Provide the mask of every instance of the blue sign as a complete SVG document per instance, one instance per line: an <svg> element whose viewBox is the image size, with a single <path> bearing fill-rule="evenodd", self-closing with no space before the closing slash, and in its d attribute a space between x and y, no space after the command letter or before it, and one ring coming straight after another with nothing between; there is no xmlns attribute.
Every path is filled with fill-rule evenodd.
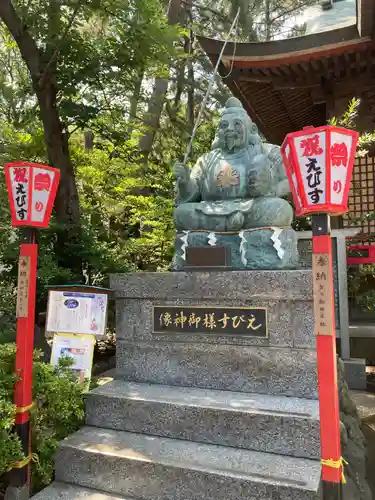
<svg viewBox="0 0 375 500"><path fill-rule="evenodd" d="M86 293L82 292L63 292L63 296L72 297L76 297L91 298L95 298L95 294Z"/></svg>
<svg viewBox="0 0 375 500"><path fill-rule="evenodd" d="M73 299L67 299L64 303L65 306L70 309L74 309L78 307L79 303L77 300Z"/></svg>

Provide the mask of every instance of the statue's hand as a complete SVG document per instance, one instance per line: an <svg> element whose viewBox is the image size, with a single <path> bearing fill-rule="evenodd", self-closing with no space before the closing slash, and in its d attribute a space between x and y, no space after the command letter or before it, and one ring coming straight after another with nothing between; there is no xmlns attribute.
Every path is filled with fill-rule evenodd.
<svg viewBox="0 0 375 500"><path fill-rule="evenodd" d="M179 163L178 163L174 165L173 170L173 174L179 184L186 184L189 182L190 178L190 168L186 165Z"/></svg>

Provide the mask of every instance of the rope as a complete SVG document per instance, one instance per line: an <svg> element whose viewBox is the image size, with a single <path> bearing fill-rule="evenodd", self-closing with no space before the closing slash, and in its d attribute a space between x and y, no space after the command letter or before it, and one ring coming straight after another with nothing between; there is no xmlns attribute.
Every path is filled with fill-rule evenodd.
<svg viewBox="0 0 375 500"><path fill-rule="evenodd" d="M344 473L344 464L348 466L348 462L342 457L339 458L341 459L334 461L336 460L330 459L321 459L321 464L325 466L337 469L341 469L339 468L342 467L341 480L342 484L346 484L346 479Z"/></svg>
<svg viewBox="0 0 375 500"><path fill-rule="evenodd" d="M40 464L38 455L36 453L32 453L23 459L24 460L16 461L12 462L10 466L7 471L8 472L9 472L14 469L20 469L24 467L30 463L31 461L35 463L36 463L38 467Z"/></svg>
<svg viewBox="0 0 375 500"><path fill-rule="evenodd" d="M31 454L24 459L20 461L18 461L12 462L11 466L9 470L16 469L20 469L24 467L30 463L32 459L32 455Z"/></svg>
<svg viewBox="0 0 375 500"><path fill-rule="evenodd" d="M32 402L32 403L26 406L22 407L17 407L16 412L18 414L24 413L29 411L34 408L35 404L35 402Z"/></svg>
<svg viewBox="0 0 375 500"><path fill-rule="evenodd" d="M247 231L251 232L259 230L267 230L265 229L272 230L276 227L274 226L261 226L259 227L250 228L246 229L237 231L214 231L206 229L200 229L188 230L189 233L196 233L194 232L201 233L199 232L205 233L209 232L210 233L212 232L218 235L236 235L243 231L247 232ZM290 228L290 226L276 226L280 229L285 229Z"/></svg>
<svg viewBox="0 0 375 500"><path fill-rule="evenodd" d="M239 37L238 32L238 28L236 25L236 36L234 42L234 47L232 56L231 60L231 64L229 72L224 76L222 76L222 80L229 78L232 73L234 66L235 57L237 48L238 38Z"/></svg>
<svg viewBox="0 0 375 500"><path fill-rule="evenodd" d="M240 12L240 8L239 8L236 15L234 20L231 26L227 37L224 43L216 64L213 74L206 93L201 105L197 119L195 123L193 131L184 157L183 164L186 164L189 158L191 151L192 145L203 115L204 110L216 76L220 64L227 44L233 30L235 26L238 22ZM233 68L234 57L233 53L232 64Z"/></svg>

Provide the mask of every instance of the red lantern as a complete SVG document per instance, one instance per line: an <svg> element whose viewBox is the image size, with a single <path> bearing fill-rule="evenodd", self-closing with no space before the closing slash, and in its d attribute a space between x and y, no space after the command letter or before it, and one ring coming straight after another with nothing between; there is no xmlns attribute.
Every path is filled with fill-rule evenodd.
<svg viewBox="0 0 375 500"><path fill-rule="evenodd" d="M356 149L359 133L351 130L330 126L323 126L317 128L307 127L301 131L288 134L283 143L281 149L295 205L297 217L315 213L328 213L334 215L340 215L348 211L347 203Z"/></svg>
<svg viewBox="0 0 375 500"><path fill-rule="evenodd" d="M43 228L48 226L60 178L60 171L55 168L27 162L18 162L5 165L5 173L13 226L26 226Z"/></svg>

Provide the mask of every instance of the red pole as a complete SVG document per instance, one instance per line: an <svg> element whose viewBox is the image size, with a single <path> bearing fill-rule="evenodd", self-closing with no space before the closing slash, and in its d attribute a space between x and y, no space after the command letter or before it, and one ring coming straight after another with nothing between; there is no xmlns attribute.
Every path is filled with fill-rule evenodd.
<svg viewBox="0 0 375 500"><path fill-rule="evenodd" d="M20 378L15 385L14 396L14 402L17 408L16 412L16 430L22 444L23 451L27 459L14 465L14 469L11 475L11 485L20 488L30 488L30 468L31 454L30 431L30 410L33 404L32 395L32 375L34 340L35 316L37 264L38 245L36 243L36 229L30 229L29 243L21 243L20 250L17 300L16 365L16 373Z"/></svg>
<svg viewBox="0 0 375 500"><path fill-rule="evenodd" d="M317 340L318 386L320 414L320 425L323 495L324 500L337 500L341 498L342 466L340 434L339 402L338 391L336 345L336 337L333 276L332 261L332 245L330 233L330 216L326 214L317 214L312 216L313 242L313 272L315 328Z"/></svg>

